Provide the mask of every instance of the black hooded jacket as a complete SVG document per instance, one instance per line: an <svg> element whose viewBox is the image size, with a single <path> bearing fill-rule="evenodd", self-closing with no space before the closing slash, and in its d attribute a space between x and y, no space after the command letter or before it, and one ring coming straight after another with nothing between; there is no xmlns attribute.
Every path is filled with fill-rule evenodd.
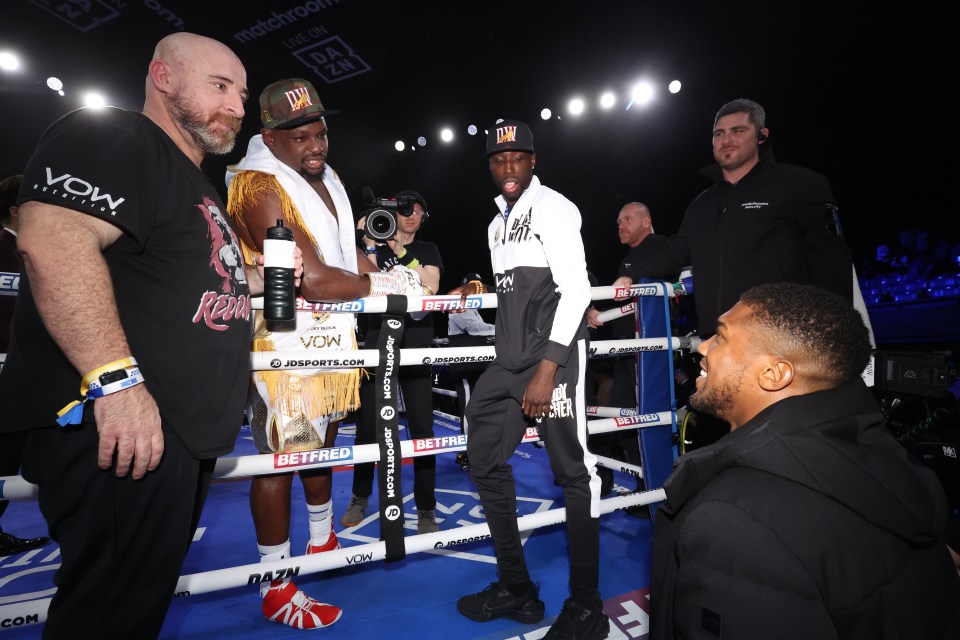
<svg viewBox="0 0 960 640"><path fill-rule="evenodd" d="M817 285L852 301L853 266L849 248L842 238L826 205L834 201L830 185L824 176L800 166L776 163L771 148L764 144L757 165L734 185L723 180L720 168L714 164L703 171L717 182L702 192L689 205L676 235L670 237L668 246L647 259L635 261L626 272L635 282L663 272L679 273L684 267L693 266L694 296L700 335L715 333L717 317L735 304L744 291L755 285L784 281Z"/></svg>
<svg viewBox="0 0 960 640"><path fill-rule="evenodd" d="M664 486L668 498L656 515L651 593L651 638L802 639L922 640L960 638L960 579L941 537L948 511L943 489L934 473L910 457L885 428L877 403L859 379L835 389L789 398L774 405L712 445L682 455Z"/></svg>

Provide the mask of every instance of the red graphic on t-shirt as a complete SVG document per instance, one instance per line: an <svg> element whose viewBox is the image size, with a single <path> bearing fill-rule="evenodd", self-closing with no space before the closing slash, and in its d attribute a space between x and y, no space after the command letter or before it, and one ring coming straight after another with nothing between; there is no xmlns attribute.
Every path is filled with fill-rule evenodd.
<svg viewBox="0 0 960 640"><path fill-rule="evenodd" d="M217 331L225 331L229 326L221 322L238 318L249 319L251 308L249 295L236 295L240 284L246 282L243 262L237 238L215 202L205 197L202 204L196 206L203 212L208 225L211 246L210 267L223 279L217 291L204 291L192 322L197 323L203 320L207 327Z"/></svg>
<svg viewBox="0 0 960 640"><path fill-rule="evenodd" d="M205 197L203 204L197 206L203 213L209 228L208 236L211 240L211 256L210 265L224 280L220 290L224 294L233 293L238 282L246 282L243 262L239 247L239 243L229 224L213 201Z"/></svg>

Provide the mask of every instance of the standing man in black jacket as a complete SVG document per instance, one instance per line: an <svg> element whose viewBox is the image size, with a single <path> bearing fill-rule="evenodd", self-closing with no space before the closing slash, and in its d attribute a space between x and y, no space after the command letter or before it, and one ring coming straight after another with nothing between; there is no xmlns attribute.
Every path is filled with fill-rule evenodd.
<svg viewBox="0 0 960 640"><path fill-rule="evenodd" d="M713 334L717 317L736 303L742 291L759 284L784 281L815 284L853 301L851 254L836 222L832 189L824 176L803 167L775 162L769 142L763 107L748 99L738 99L725 104L716 114L712 136L716 165L703 170L717 182L694 199L687 209L677 234L669 238L669 247L649 259L635 262L614 286L629 286L634 281L670 269L678 271L692 264L695 281L695 301L700 335Z"/></svg>
<svg viewBox="0 0 960 640"><path fill-rule="evenodd" d="M810 285L775 283L750 288L717 323L717 333L698 347L704 357L690 406L728 421L733 431L713 444L683 455L664 485L667 501L661 504L655 524L651 592L651 638L841 638L855 640L928 640L960 637L960 580L943 539L948 507L942 485L934 473L909 455L888 430L877 402L859 377L872 353L867 330L858 312L839 296Z"/></svg>
<svg viewBox="0 0 960 640"><path fill-rule="evenodd" d="M656 256L668 246L668 238L654 232L651 213L646 204L631 201L622 207L617 218L617 228L620 241L630 249L619 265L618 276L626 276L634 264ZM613 360L610 402L613 407L637 409L638 404L637 377L637 354L628 354ZM633 465L641 465L641 457L638 432L634 430L620 430L615 432L590 436L590 444L597 453L621 459ZM610 322L614 339L632 339L637 337L637 321L635 313ZM646 273L645 277L674 281L679 277L679 270L666 265L662 271ZM600 312L591 305L586 314L588 325L595 330L604 324L598 317ZM648 511L646 506L627 508L630 515L646 515ZM612 471L604 468L600 473L605 482L612 482ZM636 489L641 491L644 485L641 478L636 479Z"/></svg>

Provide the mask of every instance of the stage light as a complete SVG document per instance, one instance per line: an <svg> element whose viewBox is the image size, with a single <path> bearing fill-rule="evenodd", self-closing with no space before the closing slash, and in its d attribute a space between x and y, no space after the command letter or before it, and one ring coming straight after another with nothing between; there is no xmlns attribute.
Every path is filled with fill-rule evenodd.
<svg viewBox="0 0 960 640"><path fill-rule="evenodd" d="M442 141L448 143L452 141L454 136L452 130L448 128L444 128L440 133L440 137Z"/></svg>
<svg viewBox="0 0 960 640"><path fill-rule="evenodd" d="M545 108L540 111L540 116L542 120L548 120L551 118L552 114L551 110L549 108Z"/></svg>
<svg viewBox="0 0 960 640"><path fill-rule="evenodd" d="M20 66L20 60L16 55L8 51L0 52L0 69L7 71L16 71Z"/></svg>
<svg viewBox="0 0 960 640"><path fill-rule="evenodd" d="M677 94L681 89L681 81L677 80L669 82L668 89L671 94Z"/></svg>
<svg viewBox="0 0 960 640"><path fill-rule="evenodd" d="M420 147L424 147L427 143L427 141L425 137L421 136L417 138L417 143Z"/></svg>
<svg viewBox="0 0 960 640"><path fill-rule="evenodd" d="M599 101L600 106L604 109L609 109L614 105L616 101L616 97L614 93L609 91L602 94Z"/></svg>
<svg viewBox="0 0 960 640"><path fill-rule="evenodd" d="M634 86L631 92L631 104L637 104L641 106L645 106L653 100L654 94L653 86L648 81L641 81Z"/></svg>
<svg viewBox="0 0 960 640"><path fill-rule="evenodd" d="M405 146L404 142L399 140L394 143L394 148L399 152L404 150Z"/></svg>
<svg viewBox="0 0 960 640"><path fill-rule="evenodd" d="M84 95L83 102L86 107L95 108L104 108L107 104L106 99L100 94L91 92Z"/></svg>
<svg viewBox="0 0 960 640"><path fill-rule="evenodd" d="M62 93L63 86L63 82L59 78L51 76L46 80L46 84L51 90Z"/></svg>
<svg viewBox="0 0 960 640"><path fill-rule="evenodd" d="M580 115L584 112L585 108L585 104L582 98L573 98L568 104L568 111L573 115Z"/></svg>
<svg viewBox="0 0 960 640"><path fill-rule="evenodd" d="M472 124L467 127L467 131L469 135L473 136L477 134L478 132L478 128L474 125Z"/></svg>

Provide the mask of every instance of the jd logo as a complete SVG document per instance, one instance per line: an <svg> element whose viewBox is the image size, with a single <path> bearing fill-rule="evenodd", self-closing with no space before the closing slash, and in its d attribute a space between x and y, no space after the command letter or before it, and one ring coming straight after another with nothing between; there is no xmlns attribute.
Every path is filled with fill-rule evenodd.
<svg viewBox="0 0 960 640"><path fill-rule="evenodd" d="M388 319L388 326L391 328L396 329L400 328L401 324L398 320L394 319L390 319L389 321Z"/></svg>
<svg viewBox="0 0 960 640"><path fill-rule="evenodd" d="M382 419L387 420L391 420L395 415L395 411L393 407L387 406L382 408L380 414Z"/></svg>
<svg viewBox="0 0 960 640"><path fill-rule="evenodd" d="M384 516L391 521L396 521L402 514L402 512L398 506L394 505L388 505L384 512Z"/></svg>

